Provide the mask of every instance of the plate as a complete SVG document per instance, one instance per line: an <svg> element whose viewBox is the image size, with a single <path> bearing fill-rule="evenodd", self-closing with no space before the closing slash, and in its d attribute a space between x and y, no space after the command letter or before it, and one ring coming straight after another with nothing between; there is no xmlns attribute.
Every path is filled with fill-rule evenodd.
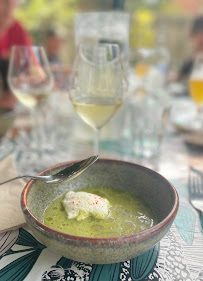
<svg viewBox="0 0 203 281"><path fill-rule="evenodd" d="M184 142L190 145L194 145L196 146L203 147L203 132L198 132L196 133L184 134L183 137Z"/></svg>
<svg viewBox="0 0 203 281"><path fill-rule="evenodd" d="M182 117L178 118L173 122L174 127L178 130L187 133L188 131L188 133L192 132L191 133L203 134L203 131L201 121L197 118L195 117L191 119L192 118L183 117L185 118Z"/></svg>
<svg viewBox="0 0 203 281"><path fill-rule="evenodd" d="M175 98L171 103L170 120L172 125L174 126L176 130L183 132L188 132L201 131L201 124L199 119L198 119L196 106L189 96L184 98Z"/></svg>

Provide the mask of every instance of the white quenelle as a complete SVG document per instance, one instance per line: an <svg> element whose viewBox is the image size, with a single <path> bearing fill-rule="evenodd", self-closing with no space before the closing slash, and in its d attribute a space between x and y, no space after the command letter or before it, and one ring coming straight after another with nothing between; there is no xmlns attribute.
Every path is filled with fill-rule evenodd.
<svg viewBox="0 0 203 281"><path fill-rule="evenodd" d="M107 199L94 194L81 191L76 192L72 191L70 191L66 193L64 198L62 202L69 219L72 219L83 220L90 216L92 216L99 219L104 219L108 216L110 205L109 201Z"/></svg>

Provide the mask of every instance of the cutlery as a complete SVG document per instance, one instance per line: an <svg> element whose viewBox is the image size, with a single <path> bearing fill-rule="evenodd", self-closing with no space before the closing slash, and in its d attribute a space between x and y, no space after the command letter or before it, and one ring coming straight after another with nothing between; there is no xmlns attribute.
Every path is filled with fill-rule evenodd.
<svg viewBox="0 0 203 281"><path fill-rule="evenodd" d="M196 173L197 174L199 174L203 179L203 171L201 171L196 168L192 166L190 166L190 170Z"/></svg>
<svg viewBox="0 0 203 281"><path fill-rule="evenodd" d="M199 214L200 218L200 222L202 231L203 231L203 178L202 174L199 174L202 172L196 172L196 169L191 168L191 171L189 177L189 185L188 183L189 189L189 200L192 206L196 209Z"/></svg>
<svg viewBox="0 0 203 281"><path fill-rule="evenodd" d="M26 178L40 180L46 183L56 183L61 182L66 180L70 180L76 177L82 173L98 159L98 155L94 156L92 156L86 159L70 164L69 166L55 174L51 175L43 176L32 176L28 175L18 176L5 181L0 183L0 185L2 185L14 180L16 180L22 178Z"/></svg>

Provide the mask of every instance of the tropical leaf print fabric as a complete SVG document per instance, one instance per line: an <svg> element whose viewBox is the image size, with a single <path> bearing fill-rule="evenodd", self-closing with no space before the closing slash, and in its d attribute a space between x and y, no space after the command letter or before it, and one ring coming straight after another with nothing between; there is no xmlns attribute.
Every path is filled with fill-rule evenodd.
<svg viewBox="0 0 203 281"><path fill-rule="evenodd" d="M170 230L160 242L147 252L140 256L130 260L121 263L100 265L90 264L86 264L70 260L53 253L33 237L27 228L8 232L0 234L0 281L91 281L166 281L203 281L203 234L201 226L201 218L199 213L191 207L188 201L188 197L187 186L181 181L176 181L174 184L179 193L180 199L180 207L175 220Z"/></svg>

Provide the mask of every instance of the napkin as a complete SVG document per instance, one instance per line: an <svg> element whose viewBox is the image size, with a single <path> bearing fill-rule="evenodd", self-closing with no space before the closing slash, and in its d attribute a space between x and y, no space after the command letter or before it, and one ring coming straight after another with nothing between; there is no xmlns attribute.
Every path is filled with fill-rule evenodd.
<svg viewBox="0 0 203 281"><path fill-rule="evenodd" d="M21 193L25 185L25 181L19 179L14 181L13 181L0 186L0 216L1 214L0 223L0 233L5 231L12 230L24 226L26 224L20 204ZM12 157L9 155L0 162L0 182L4 181L11 178L18 176L18 175L13 165Z"/></svg>

